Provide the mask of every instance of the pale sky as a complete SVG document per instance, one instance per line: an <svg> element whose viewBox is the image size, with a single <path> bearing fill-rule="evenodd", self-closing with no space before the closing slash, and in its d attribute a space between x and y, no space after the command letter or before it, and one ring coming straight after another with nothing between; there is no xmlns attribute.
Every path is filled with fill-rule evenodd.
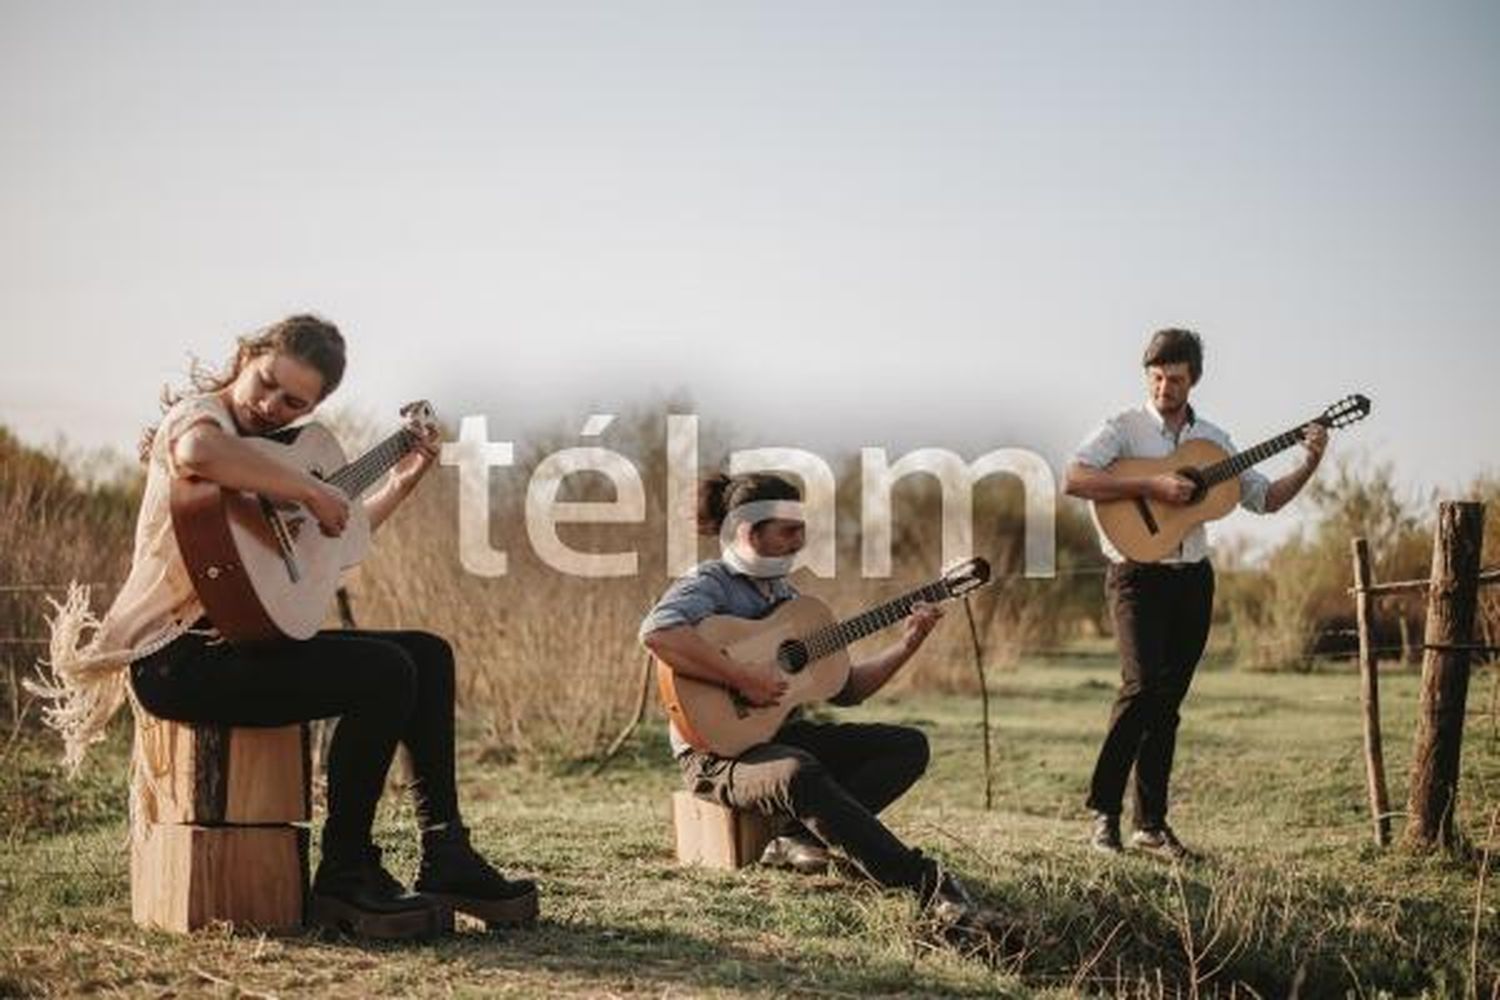
<svg viewBox="0 0 1500 1000"><path fill-rule="evenodd" d="M234 336L296 310L315 309L339 323L351 341L351 370L336 400L379 415L422 395L449 417L485 412L498 439L687 391L704 419L730 423L756 443L812 448L947 446L971 456L998 446L1032 447L1057 462L1104 414L1140 399L1139 354L1150 330L1170 324L1198 328L1209 351L1198 407L1249 446L1356 390L1375 399L1375 416L1333 443L1394 464L1412 489L1451 488L1500 461L1500 8L1491 3L1038 3L86 4L6 2L0 9L0 329L9 363L0 368L0 420L29 441L129 448L190 352L219 360Z"/></svg>

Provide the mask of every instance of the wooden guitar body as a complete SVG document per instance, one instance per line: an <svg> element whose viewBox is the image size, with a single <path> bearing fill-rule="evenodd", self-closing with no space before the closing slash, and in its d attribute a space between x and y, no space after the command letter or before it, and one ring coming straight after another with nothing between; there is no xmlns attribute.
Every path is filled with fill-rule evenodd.
<svg viewBox="0 0 1500 1000"><path fill-rule="evenodd" d="M694 630L732 660L743 663L779 662L789 685L779 705L763 708L751 707L739 695L719 685L680 675L662 662L657 662L658 691L670 717L684 738L696 748L727 757L736 756L752 746L769 741L796 706L831 698L842 690L852 669L847 649L839 649L796 670L789 669L788 645L836 621L826 605L814 598L802 596L783 603L764 619L744 619L731 616L712 616L700 622Z"/></svg>
<svg viewBox="0 0 1500 1000"><path fill-rule="evenodd" d="M353 500L347 525L340 537L325 536L310 512L298 505L272 505L257 494L231 490L201 479L176 478L171 485L170 502L174 532L194 586L212 623L226 639L238 641L310 638L320 627L335 595L341 570L358 563L369 549L370 527L362 504ZM274 438L246 438L243 442L286 464L325 479L346 464L345 452L325 426L311 424Z"/></svg>
<svg viewBox="0 0 1500 1000"><path fill-rule="evenodd" d="M1143 498L1095 501L1090 506L1097 527L1121 554L1135 562L1155 562L1173 553L1191 529L1202 523L1227 515L1240 500L1239 475L1246 469L1302 441L1304 423L1232 456L1211 441L1196 438L1183 443L1172 455L1159 459L1119 459L1104 471L1123 477L1143 477L1176 472L1195 483L1196 490L1187 504L1176 505ZM1371 400L1360 394L1351 394L1331 405L1309 422L1331 429L1342 428L1367 417L1371 410Z"/></svg>
<svg viewBox="0 0 1500 1000"><path fill-rule="evenodd" d="M988 582L991 568L985 559L973 556L948 568L942 578L846 620L837 622L826 605L806 595L783 603L764 619L753 620L726 616L712 616L699 622L693 630L733 661L744 664L777 663L789 686L779 705L763 708L751 707L741 695L722 686L676 673L667 663L657 660L659 694L672 722L694 748L730 758L771 739L793 709L802 704L831 699L843 689L852 671L847 646L907 618L918 602L933 604L957 598Z"/></svg>
<svg viewBox="0 0 1500 1000"><path fill-rule="evenodd" d="M1239 502L1241 493L1238 477L1232 477L1211 486L1204 486L1200 470L1230 458L1229 453L1206 439L1192 439L1185 442L1169 456L1157 459L1125 458L1114 462L1105 470L1117 476L1139 477L1177 473L1200 484L1199 494L1188 504L1176 505L1145 498L1096 501L1092 506L1096 524L1118 551L1128 559L1138 562L1155 562L1173 553L1192 529L1201 524L1228 515Z"/></svg>

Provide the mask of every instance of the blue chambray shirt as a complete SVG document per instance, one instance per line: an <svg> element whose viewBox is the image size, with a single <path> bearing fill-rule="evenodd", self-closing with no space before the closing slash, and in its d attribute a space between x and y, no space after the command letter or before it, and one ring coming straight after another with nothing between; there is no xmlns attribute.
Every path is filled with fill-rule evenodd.
<svg viewBox="0 0 1500 1000"><path fill-rule="evenodd" d="M1073 461L1095 469L1103 469L1119 458L1166 458L1183 442L1192 439L1207 439L1232 454L1238 450L1224 430L1197 415L1189 405L1188 420L1177 435L1169 430L1160 414L1149 402L1139 407L1128 409L1108 418L1086 438L1076 451ZM1264 513L1269 480L1252 468L1240 474L1241 506L1254 513ZM1186 535L1176 553L1160 561L1168 563L1187 563L1201 561L1209 556L1208 537L1204 526L1200 524ZM1113 562L1123 562L1125 558L1099 530L1098 535L1103 554Z"/></svg>
<svg viewBox="0 0 1500 1000"><path fill-rule="evenodd" d="M760 619L767 615L778 605L797 596L799 592L783 576L768 580L770 597L764 595L752 579L732 569L719 558L702 563L672 584L642 621L637 635L640 640L657 631L686 625L691 626L711 616L725 614L748 619ZM674 755L679 755L690 748L674 725L669 724L669 737Z"/></svg>

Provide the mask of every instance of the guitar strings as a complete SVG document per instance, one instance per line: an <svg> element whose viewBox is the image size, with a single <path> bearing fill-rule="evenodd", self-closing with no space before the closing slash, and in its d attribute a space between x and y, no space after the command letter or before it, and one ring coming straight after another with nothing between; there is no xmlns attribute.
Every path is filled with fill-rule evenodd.
<svg viewBox="0 0 1500 1000"><path fill-rule="evenodd" d="M1253 465L1274 454L1286 449L1300 440L1301 429L1297 428L1277 436L1202 469L1201 473L1206 485L1212 486L1236 476Z"/></svg>
<svg viewBox="0 0 1500 1000"><path fill-rule="evenodd" d="M1200 470L1206 485L1211 486L1235 476L1266 458L1291 446L1301 440L1302 428L1297 427ZM1362 411L1356 406L1334 408L1310 422L1321 423L1326 427L1342 427L1360 419L1369 411L1366 400ZM1345 403L1355 402L1352 398Z"/></svg>
<svg viewBox="0 0 1500 1000"><path fill-rule="evenodd" d="M952 596L943 580L926 585L852 618L816 630L803 640L809 655L809 662L817 660L881 629L898 622L910 614L914 603L918 601L937 602Z"/></svg>
<svg viewBox="0 0 1500 1000"><path fill-rule="evenodd" d="M410 449L416 437L407 429L403 427L372 448L359 458L337 470L328 477L327 481L340 489L352 498L358 497Z"/></svg>

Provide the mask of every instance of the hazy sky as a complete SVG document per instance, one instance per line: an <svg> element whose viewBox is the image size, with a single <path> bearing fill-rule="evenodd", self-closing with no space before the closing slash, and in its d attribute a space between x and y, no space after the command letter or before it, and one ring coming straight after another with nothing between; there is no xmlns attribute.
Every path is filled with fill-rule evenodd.
<svg viewBox="0 0 1500 1000"><path fill-rule="evenodd" d="M381 414L410 397L429 396L447 416L487 412L494 436L524 441L526 430L687 391L705 418L730 422L760 443L810 447L946 445L972 454L1007 444L1035 448L1058 462L1103 414L1139 398L1139 351L1152 328L1188 324L1204 333L1210 357L1198 404L1248 446L1355 390L1374 397L1376 416L1334 442L1395 464L1412 487L1453 486L1500 460L1500 7L1490 3L1025 3L78 4L9 2L0 7L0 328L9 362L0 369L0 420L29 440L129 447L190 351L217 360L235 335L301 308L326 313L351 337L351 372L337 398Z"/></svg>

